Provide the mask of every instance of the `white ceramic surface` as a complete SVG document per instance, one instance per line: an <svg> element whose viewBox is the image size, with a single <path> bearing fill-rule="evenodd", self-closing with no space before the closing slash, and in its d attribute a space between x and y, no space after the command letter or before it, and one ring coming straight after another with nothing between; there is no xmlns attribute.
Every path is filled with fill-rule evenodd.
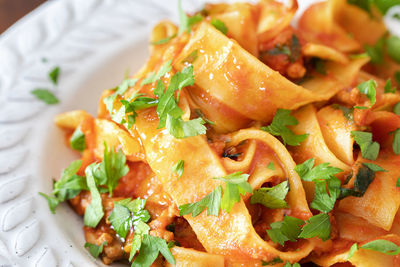
<svg viewBox="0 0 400 267"><path fill-rule="evenodd" d="M49 193L52 185L51 177L59 177L60 171L78 156L65 147L63 133L52 124L53 117L60 112L76 109L84 109L95 114L100 94L104 89L113 87L121 81L127 68L134 72L145 62L147 55L147 39L151 28L157 21L167 18L177 19L175 0L52 0L41 6L20 21L4 34L0 36L0 267L5 266L97 266L102 264L99 260L95 261L83 247L84 242L81 219L65 204L59 207L55 216L50 213L46 201L38 195L39 191ZM60 104L48 107L31 96L30 91L38 87L51 89L61 100ZM59 85L53 86L47 78L48 71L58 65L61 69ZM183 0L185 10L192 11L200 7L206 1L200 0ZM314 0L299 0L302 8ZM42 62L42 58L47 58L47 63Z"/></svg>

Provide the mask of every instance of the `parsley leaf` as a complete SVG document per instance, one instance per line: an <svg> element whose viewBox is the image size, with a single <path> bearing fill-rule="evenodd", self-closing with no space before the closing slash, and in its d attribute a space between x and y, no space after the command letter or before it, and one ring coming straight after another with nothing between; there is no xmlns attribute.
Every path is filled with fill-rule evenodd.
<svg viewBox="0 0 400 267"><path fill-rule="evenodd" d="M304 223L304 221L300 219L293 217L289 216L285 216L283 221L275 222L270 224L271 228L271 229L267 230L267 233L270 239L275 243L277 243L283 246L285 242L291 240L289 241L295 242L301 232L301 227Z"/></svg>
<svg viewBox="0 0 400 267"><path fill-rule="evenodd" d="M184 160L179 160L172 168L172 172L176 172L179 178L182 176L184 169Z"/></svg>
<svg viewBox="0 0 400 267"><path fill-rule="evenodd" d="M228 175L224 177L216 177L212 179L224 181L226 184L224 192L221 201L221 208L229 213L235 203L240 202L241 196L247 194L245 192L252 193L251 185L247 182L249 175L247 174L242 174L241 172L237 172Z"/></svg>
<svg viewBox="0 0 400 267"><path fill-rule="evenodd" d="M378 239L367 243L361 246L360 248L365 249L371 250L383 253L389 255L398 255L400 252L400 247L394 243L390 241L382 239Z"/></svg>
<svg viewBox="0 0 400 267"><path fill-rule="evenodd" d="M372 141L372 133L359 131L352 131L351 134L353 137L356 143L360 146L361 152L363 158L371 160L375 160L378 156L380 147L379 143L375 142Z"/></svg>
<svg viewBox="0 0 400 267"><path fill-rule="evenodd" d="M352 259L352 257L358 249L358 247L357 243L354 243L351 247L348 254L347 259L348 261L351 257Z"/></svg>
<svg viewBox="0 0 400 267"><path fill-rule="evenodd" d="M212 121L206 118L202 111L200 109L196 109L194 110L197 115L198 116L204 120L205 122L206 123L210 125L214 125L216 124Z"/></svg>
<svg viewBox="0 0 400 267"><path fill-rule="evenodd" d="M308 137L308 134L298 135L294 134L287 126L295 125L299 124L296 118L290 115L291 110L278 109L275 115L271 124L265 127L261 127L262 130L266 131L275 136L281 136L285 145L287 144L293 146L297 146Z"/></svg>
<svg viewBox="0 0 400 267"><path fill-rule="evenodd" d="M395 115L400 115L400 102L396 104L395 104L393 108L393 113L397 114Z"/></svg>
<svg viewBox="0 0 400 267"><path fill-rule="evenodd" d="M59 205L61 201L56 197L47 195L41 192L38 194L42 196L47 200L49 208L51 212L51 213L55 214L55 210L58 205Z"/></svg>
<svg viewBox="0 0 400 267"><path fill-rule="evenodd" d="M384 87L384 93L396 93L396 87L393 87L391 81L391 79L388 79L386 82L385 86Z"/></svg>
<svg viewBox="0 0 400 267"><path fill-rule="evenodd" d="M96 227L104 215L101 196L97 187L94 175L95 171L96 173L97 164L93 163L87 167L85 171L87 183L89 189L91 194L91 201L90 205L86 207L84 218L84 225L94 228Z"/></svg>
<svg viewBox="0 0 400 267"><path fill-rule="evenodd" d="M174 34L170 36L163 39L161 39L157 41L150 43L153 45L160 45L168 43L168 42L177 36L177 34Z"/></svg>
<svg viewBox="0 0 400 267"><path fill-rule="evenodd" d="M339 109L343 112L343 114L347 120L351 120L352 122L353 118L353 114L354 108L349 108L338 104L334 104L333 103L332 108Z"/></svg>
<svg viewBox="0 0 400 267"><path fill-rule="evenodd" d="M390 134L394 134L393 141L392 145L393 151L396 155L399 155L400 153L400 128L397 129L393 132Z"/></svg>
<svg viewBox="0 0 400 267"><path fill-rule="evenodd" d="M287 181L285 181L271 188L261 188L257 190L254 191L252 196L251 197L251 204L254 204L259 203L263 205L268 208L275 209L288 207L287 203L285 202L285 198L289 190Z"/></svg>
<svg viewBox="0 0 400 267"><path fill-rule="evenodd" d="M388 37L386 41L386 49L388 54L392 59L398 63L400 63L400 38L396 36L392 35L393 36Z"/></svg>
<svg viewBox="0 0 400 267"><path fill-rule="evenodd" d="M376 102L376 90L377 84L375 80L369 80L362 83L357 86L358 90L363 94L367 96L370 101L370 105L369 107L359 106L355 106L356 109L367 109L372 107Z"/></svg>
<svg viewBox="0 0 400 267"><path fill-rule="evenodd" d="M279 55L283 54L288 56L290 61L290 62L294 62L298 60L301 55L301 48L300 43L296 35L294 33L289 44L277 44L274 49L267 51L268 54L273 55Z"/></svg>
<svg viewBox="0 0 400 267"><path fill-rule="evenodd" d="M380 38L374 46L370 45L364 45L365 50L367 54L370 58L371 59L371 63L378 64L382 64L383 62L383 53L384 39L382 38Z"/></svg>
<svg viewBox="0 0 400 267"><path fill-rule="evenodd" d="M130 198L128 198L114 203L114 207L112 212L108 218L114 229L121 238L125 238L130 229L134 226L136 227L139 223L139 221L146 223L150 218L149 212L144 209L146 201L145 199L141 199L139 198L132 201ZM135 230L135 235L137 234Z"/></svg>
<svg viewBox="0 0 400 267"><path fill-rule="evenodd" d="M84 247L87 248L88 248L89 252L94 258L98 258L101 253L103 252L103 247L108 244L107 243L105 240L100 246L98 246L94 244L89 243L85 243Z"/></svg>
<svg viewBox="0 0 400 267"><path fill-rule="evenodd" d="M148 73L148 75L142 80L141 85L141 86L153 83L157 81L170 71L172 69L171 62L172 64L172 60L168 60L163 66L161 66L157 73L153 72Z"/></svg>
<svg viewBox="0 0 400 267"><path fill-rule="evenodd" d="M340 180L335 177L328 180L323 180L315 181L315 194L314 199L311 204L310 207L321 211L326 213L332 210L334 206L336 201L340 194L340 187L341 183ZM328 187L328 192L326 191Z"/></svg>
<svg viewBox="0 0 400 267"><path fill-rule="evenodd" d="M144 109L155 106L158 104L158 100L153 98L146 97L142 97L141 94L135 94L131 96L129 100L125 100L123 99L119 101L123 104L123 105L117 113L112 118L115 122L120 123L126 123L124 116L127 115L127 116L128 121L126 126L129 130L135 122L136 117L137 115L136 111Z"/></svg>
<svg viewBox="0 0 400 267"><path fill-rule="evenodd" d="M191 64L198 58L198 51L197 49L193 51L186 57L186 58L182 60L182 63L186 63Z"/></svg>
<svg viewBox="0 0 400 267"><path fill-rule="evenodd" d="M57 66L51 70L48 75L53 84L56 85L58 84L58 80L60 72L60 68L61 67Z"/></svg>
<svg viewBox="0 0 400 267"><path fill-rule="evenodd" d="M178 11L180 23L178 34L179 35L183 33L184 32L186 32L190 33L191 29L192 26L197 23L203 20L203 16L200 14L196 14L196 15L192 17L188 17L184 11L183 11L181 3L181 0L178 0Z"/></svg>
<svg viewBox="0 0 400 267"><path fill-rule="evenodd" d="M122 95L131 87L132 87L137 83L137 79L128 79L130 78L123 80L121 84L116 88L114 93L107 97L103 99L103 103L105 104L107 109L111 116L113 112L114 103L117 96Z"/></svg>
<svg viewBox="0 0 400 267"><path fill-rule="evenodd" d="M375 172L386 172L388 171L379 166L375 164L371 163L364 162L363 164L362 162L363 165L367 167L371 170Z"/></svg>
<svg viewBox="0 0 400 267"><path fill-rule="evenodd" d="M225 35L227 34L228 30L228 29L224 22L218 19L213 18L211 21L211 24L217 29Z"/></svg>
<svg viewBox="0 0 400 267"><path fill-rule="evenodd" d="M262 260L262 266L274 265L278 263L283 263L283 260L278 256L267 262Z"/></svg>
<svg viewBox="0 0 400 267"><path fill-rule="evenodd" d="M313 168L315 161L313 158L306 161L301 164L297 165L294 169L298 174L302 180L307 181L313 181L317 179L330 179L335 177L335 175L343 171L339 168L329 166L329 163L323 163L318 165L314 167Z"/></svg>
<svg viewBox="0 0 400 267"><path fill-rule="evenodd" d="M134 236L132 240L129 261L132 261L133 257L135 256L136 252L140 250L142 242L143 236L148 234L150 230L150 228L146 223L141 220L137 220L136 222L135 220L134 231Z"/></svg>
<svg viewBox="0 0 400 267"><path fill-rule="evenodd" d="M396 187L400 187L400 176L399 176L396 182Z"/></svg>
<svg viewBox="0 0 400 267"><path fill-rule="evenodd" d="M86 147L85 136L83 132L81 131L80 127L77 127L72 135L70 139L70 144L72 148L79 151L83 151Z"/></svg>
<svg viewBox="0 0 400 267"><path fill-rule="evenodd" d="M182 120L183 111L178 106L179 96L180 90L184 87L194 84L193 66L187 66L182 71L177 73L173 76L167 89L165 87L161 80L158 81L154 94L158 96L157 112L159 119L159 128L166 127L169 133L176 138L183 138L200 135L206 133L206 127L202 124L206 124L203 119L199 118L187 121ZM174 94L177 90L179 92L176 100Z"/></svg>
<svg viewBox="0 0 400 267"><path fill-rule="evenodd" d="M306 225L304 226L303 227L299 237L304 238L310 238L318 236L320 238L324 241L328 240L330 237L331 226L329 220L329 215L325 213L323 213L313 216L306 221Z"/></svg>
<svg viewBox="0 0 400 267"><path fill-rule="evenodd" d="M341 188L341 194L339 198L340 199L342 199L348 196L362 197L365 193L369 186L373 181L375 177L375 173L371 168L370 170L369 165L365 165L365 162L359 169L356 176L354 183L354 188L352 189L345 188Z"/></svg>
<svg viewBox="0 0 400 267"><path fill-rule="evenodd" d="M78 161L73 161L70 165L63 170L60 180L55 182L53 185L53 193L52 191L53 196L49 196L43 193L38 193L47 199L51 211L54 215L56 208L60 203L69 199L73 198L81 192L81 190L88 190L86 183L86 179L84 177L76 175L81 166L82 162L81 160L76 160Z"/></svg>
<svg viewBox="0 0 400 267"><path fill-rule="evenodd" d="M267 167L267 169L274 170L275 170L275 167L273 161L270 161Z"/></svg>
<svg viewBox="0 0 400 267"><path fill-rule="evenodd" d="M144 234L142 240L138 256L136 257L131 266L134 267L150 267L157 258L160 252L164 257L170 264L175 265L175 260L169 249L167 244L164 239L146 234Z"/></svg>
<svg viewBox="0 0 400 267"><path fill-rule="evenodd" d="M51 92L47 89L36 89L30 92L38 99L41 100L47 104L51 105L59 103L59 101L57 97Z"/></svg>
<svg viewBox="0 0 400 267"><path fill-rule="evenodd" d="M129 167L126 163L126 158L123 152L119 150L118 152L114 152L112 148L108 149L106 144L104 144L104 158L102 162L98 164L95 164L92 168L92 173L96 180L99 185L106 185L108 189L110 196L112 196L113 191L118 184L119 179L126 175L129 171Z"/></svg>
<svg viewBox="0 0 400 267"><path fill-rule="evenodd" d="M129 209L115 201L113 210L108 218L108 219L116 232L121 238L125 238L127 234L132 226L131 214L129 210Z"/></svg>
<svg viewBox="0 0 400 267"><path fill-rule="evenodd" d="M186 204L179 206L179 216L181 216L192 213L193 218L194 217L198 216L207 206L207 215L214 215L218 217L221 204L222 186L219 186L212 191L212 192L202 199L197 202L193 203Z"/></svg>

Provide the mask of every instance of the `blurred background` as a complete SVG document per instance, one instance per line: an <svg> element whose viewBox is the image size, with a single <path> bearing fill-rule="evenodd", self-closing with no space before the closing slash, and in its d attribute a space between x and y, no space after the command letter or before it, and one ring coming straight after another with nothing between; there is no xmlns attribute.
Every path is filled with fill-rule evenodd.
<svg viewBox="0 0 400 267"><path fill-rule="evenodd" d="M0 34L2 33L18 20L41 4L47 0L0 0Z"/></svg>

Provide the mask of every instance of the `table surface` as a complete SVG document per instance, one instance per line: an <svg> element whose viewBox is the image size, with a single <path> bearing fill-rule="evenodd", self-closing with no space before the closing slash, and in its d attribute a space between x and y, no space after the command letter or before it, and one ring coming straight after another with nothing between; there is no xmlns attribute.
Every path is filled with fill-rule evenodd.
<svg viewBox="0 0 400 267"><path fill-rule="evenodd" d="M2 33L18 20L44 2L47 0L0 0L0 34Z"/></svg>

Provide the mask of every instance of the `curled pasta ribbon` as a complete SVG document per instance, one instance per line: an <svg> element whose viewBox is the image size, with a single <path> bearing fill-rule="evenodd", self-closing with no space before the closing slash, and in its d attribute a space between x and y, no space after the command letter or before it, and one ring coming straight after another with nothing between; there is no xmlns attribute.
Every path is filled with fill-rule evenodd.
<svg viewBox="0 0 400 267"><path fill-rule="evenodd" d="M223 163L226 170L231 173L239 171L244 172L248 171L256 151L256 147L257 147L255 140L251 140L244 155L243 159L239 161L233 160L229 158L222 158Z"/></svg>
<svg viewBox="0 0 400 267"><path fill-rule="evenodd" d="M220 185L221 181L211 178L225 176L226 172L218 158L208 145L204 137L199 136L183 139L176 139L163 130L157 128L158 121L154 110L150 109L139 113L135 127L141 138L146 154L146 158L149 165L156 174L164 189L172 198L177 206L198 201ZM208 216L206 211L195 217L188 215L184 216L187 220L196 234L198 239L209 253L227 256L225 260L234 262L246 259L271 259L278 256L293 263L309 254L315 245L309 240L299 241L303 244L298 251L282 252L273 247L259 237L252 226L250 215L242 200L232 208L229 214L222 210L218 216ZM295 164L284 146L278 140L267 133L255 129L241 130L238 136L242 134L248 139L254 139L263 140L276 152L288 175L291 189L288 198L293 211L293 215L305 219L311 216L299 178L293 169ZM171 167L180 160L184 160L185 168L182 176L178 179L171 172Z"/></svg>
<svg viewBox="0 0 400 267"><path fill-rule="evenodd" d="M287 6L281 3L273 1L264 0L259 2L258 6L260 14L257 31L259 42L267 42L275 37L284 29L290 25L290 23L298 8L298 4L296 0L291 0L289 5Z"/></svg>

